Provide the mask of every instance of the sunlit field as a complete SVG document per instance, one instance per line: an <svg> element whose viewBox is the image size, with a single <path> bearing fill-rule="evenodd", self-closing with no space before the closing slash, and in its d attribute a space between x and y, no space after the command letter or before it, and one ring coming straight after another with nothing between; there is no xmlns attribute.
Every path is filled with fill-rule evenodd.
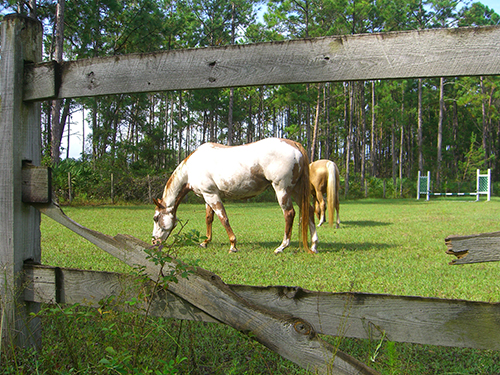
<svg viewBox="0 0 500 375"><path fill-rule="evenodd" d="M348 291L426 296L500 302L499 262L457 266L447 264L454 258L446 254L445 237L454 234L470 234L500 230L500 200L495 198L490 202L473 202L450 200L419 201L413 200L363 200L342 202L340 211L341 227L337 229L324 225L317 229L320 241L318 255L307 254L299 247L298 222L294 227L292 245L281 254L276 255L272 252L282 241L285 220L277 203L227 203L226 207L230 222L237 237L239 253L228 254L229 242L225 231L218 220L214 221L214 239L206 250L196 246L185 247L177 250L177 256L186 262L198 261L199 266L219 274L226 283L257 285L294 285L313 290L340 292ZM128 267L58 224L44 217L42 221L42 256L44 264L87 269L126 272ZM127 233L147 242L151 241L153 206L132 206L64 207L66 214L83 225L110 235ZM183 232L196 231L205 234L204 204L181 204L177 216L184 225Z"/></svg>

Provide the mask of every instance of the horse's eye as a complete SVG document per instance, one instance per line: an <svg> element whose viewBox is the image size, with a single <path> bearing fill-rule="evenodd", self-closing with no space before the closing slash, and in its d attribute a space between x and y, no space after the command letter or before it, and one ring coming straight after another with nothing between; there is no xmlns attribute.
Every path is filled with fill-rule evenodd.
<svg viewBox="0 0 500 375"><path fill-rule="evenodd" d="M159 215L155 216L154 215L154 219L153 217L154 222L158 222L159 220Z"/></svg>

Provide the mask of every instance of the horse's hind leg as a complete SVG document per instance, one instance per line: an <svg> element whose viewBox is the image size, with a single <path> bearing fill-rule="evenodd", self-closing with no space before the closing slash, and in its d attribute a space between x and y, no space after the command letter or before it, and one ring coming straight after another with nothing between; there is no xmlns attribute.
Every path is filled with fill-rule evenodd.
<svg viewBox="0 0 500 375"><path fill-rule="evenodd" d="M201 247L206 248L211 241L212 239L212 225L214 218L214 211L209 204L206 204L206 238L200 245Z"/></svg>
<svg viewBox="0 0 500 375"><path fill-rule="evenodd" d="M321 188L317 188L315 183L311 185L311 190L314 202L314 212L315 212L319 222L318 223L318 227L320 227L325 221L326 204L322 193L320 189Z"/></svg>
<svg viewBox="0 0 500 375"><path fill-rule="evenodd" d="M317 204L316 210L317 214L319 210L318 220L319 218L318 227L320 227L326 220L325 221L326 204L323 195L321 192L317 192L317 200L316 204Z"/></svg>
<svg viewBox="0 0 500 375"><path fill-rule="evenodd" d="M292 204L290 208L285 208L284 207L283 212L285 219L285 231L283 240L279 247L275 249L274 253L277 254L281 252L290 245L293 223L295 215L295 211L293 207L293 205Z"/></svg>
<svg viewBox="0 0 500 375"><path fill-rule="evenodd" d="M277 254L282 252L286 248L290 245L292 229L295 215L295 212L290 195L283 191L278 189L277 186L273 185L275 190L278 201L282 209L284 215L285 221L285 231L283 240L280 246L275 249L274 253Z"/></svg>
<svg viewBox="0 0 500 375"><path fill-rule="evenodd" d="M336 212L336 217L337 215L336 224L336 228L340 228L340 224L339 211L339 204L337 199L336 208L335 206Z"/></svg>
<svg viewBox="0 0 500 375"><path fill-rule="evenodd" d="M314 211L312 207L313 206L310 206L309 211L309 227L311 235L311 252L316 253L317 253L318 236L317 233L316 227L314 221Z"/></svg>

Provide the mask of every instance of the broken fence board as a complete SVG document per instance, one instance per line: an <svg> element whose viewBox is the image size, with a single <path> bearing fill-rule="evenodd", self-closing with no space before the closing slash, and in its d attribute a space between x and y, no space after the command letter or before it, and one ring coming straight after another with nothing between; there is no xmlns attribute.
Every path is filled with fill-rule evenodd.
<svg viewBox="0 0 500 375"><path fill-rule="evenodd" d="M500 232L494 232L490 233L486 233L461 236L455 235L449 236L444 240L448 248L446 254L454 255L458 258L449 263L454 265L465 264L485 262L493 262L500 261Z"/></svg>
<svg viewBox="0 0 500 375"><path fill-rule="evenodd" d="M384 335L391 341L470 348L500 350L500 304L457 300L359 293L333 293L308 291L298 287L275 286L269 287L260 287L240 285L229 285L231 289L242 298L254 304L278 313L287 313L309 322L318 333L335 336L360 338L379 339ZM51 303L57 301L63 303L77 303L97 307L100 301L108 301L110 296L115 296L114 304L126 306L123 302L147 293L152 290L152 282L146 283L139 278L116 273L79 270L30 265L25 268L29 279L33 286L27 289L24 297L30 301ZM214 318L187 302L171 293L161 290L151 302L150 315L190 320L216 322ZM139 311L145 308L144 302L133 307ZM56 284L64 290L56 292ZM52 291L47 286L52 282ZM57 277L63 280L56 282Z"/></svg>

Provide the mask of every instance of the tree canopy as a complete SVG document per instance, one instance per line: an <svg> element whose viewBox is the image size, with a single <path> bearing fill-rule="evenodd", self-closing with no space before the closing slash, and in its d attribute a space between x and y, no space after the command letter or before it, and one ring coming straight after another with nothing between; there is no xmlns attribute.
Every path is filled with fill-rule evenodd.
<svg viewBox="0 0 500 375"><path fill-rule="evenodd" d="M440 184L450 180L459 180L469 173L471 164L478 168L493 168L493 180L500 178L500 169L496 168L500 153L499 76L484 77L436 78L356 82L337 82L151 93L65 100L58 115L51 109L52 103L44 103L43 130L47 163L55 165L60 161L59 153L50 153L51 147L60 147L51 130L53 126L64 127L71 112L83 111L92 131L86 138L81 160L96 169L132 176L158 175L171 172L180 161L203 142L212 141L229 144L241 144L272 136L284 137L300 141L307 147L312 159L327 158L337 163L346 182L346 192L350 181L361 181L371 177L398 179L415 178L419 169L430 170ZM336 35L408 30L443 27L499 25L500 16L479 1L465 6L457 0L271 0L266 1L216 0L146 0L130 1L104 0L93 2L77 0L65 3L61 0L19 1L1 0L0 10L34 14L44 23L44 59L55 59L58 31L63 30L62 47L64 60L143 52ZM64 28L57 28L57 11L64 3Z"/></svg>

